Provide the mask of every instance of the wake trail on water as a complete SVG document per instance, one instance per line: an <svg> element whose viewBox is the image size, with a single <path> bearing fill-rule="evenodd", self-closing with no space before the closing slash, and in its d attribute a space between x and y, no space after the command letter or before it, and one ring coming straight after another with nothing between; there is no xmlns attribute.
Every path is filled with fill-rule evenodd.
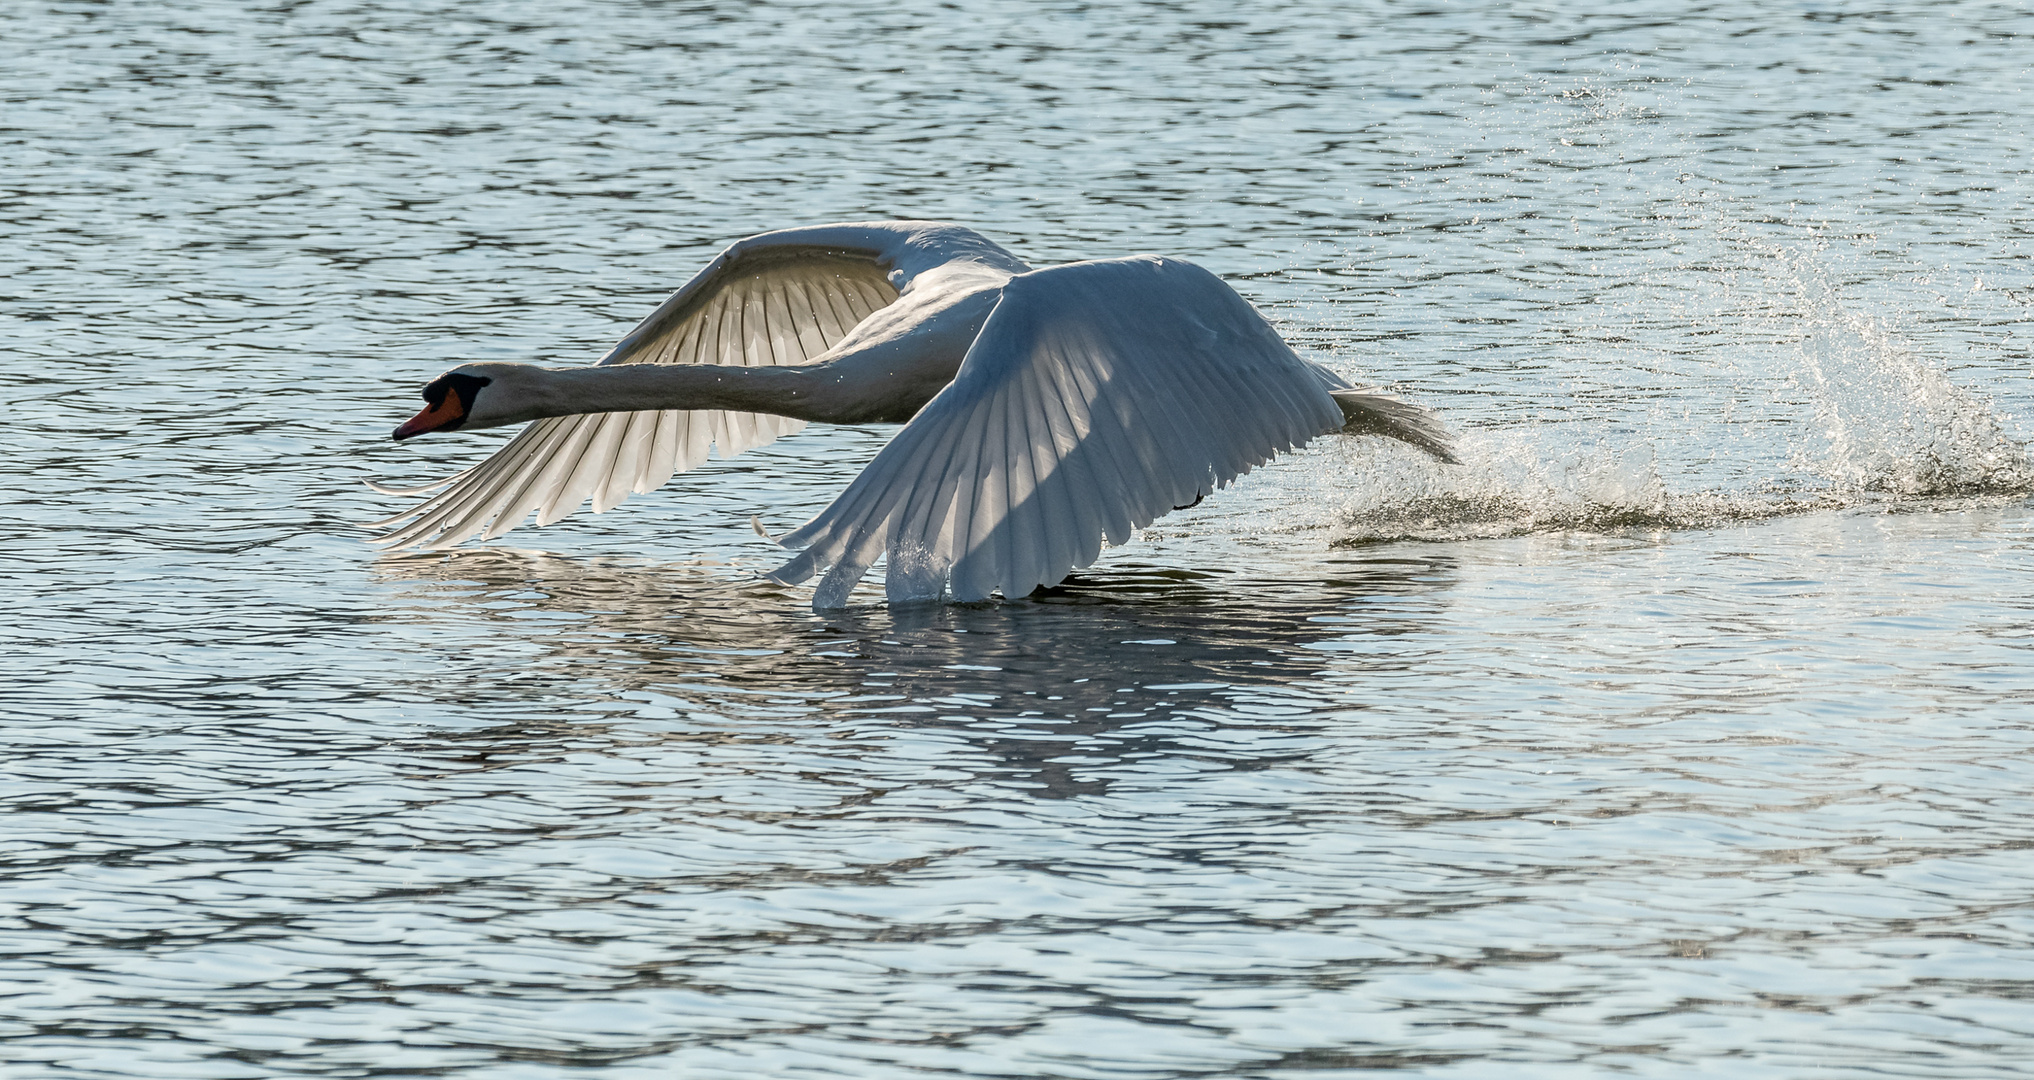
<svg viewBox="0 0 2034 1080"><path fill-rule="evenodd" d="M1556 532L1702 529L1805 513L1858 509L1892 512L1972 502L2002 503L2034 496L2034 459L1987 397L1957 385L1944 371L1925 362L1873 317L1845 312L1833 304L1795 342L1800 371L1789 384L1805 391L1811 415L1787 441L1787 456L1778 468L1733 478L1718 486L1683 486L1668 476L1658 446L1700 441L1700 424L1717 418L1715 411L1689 412L1679 424L1656 412L1654 423L1641 426L1560 422L1462 431L1458 443L1461 467L1438 466L1393 449L1372 446L1354 452L1364 460L1334 462L1330 470L1354 465L1363 481L1346 489L1335 513L1336 547L1406 540L1461 540Z"/></svg>

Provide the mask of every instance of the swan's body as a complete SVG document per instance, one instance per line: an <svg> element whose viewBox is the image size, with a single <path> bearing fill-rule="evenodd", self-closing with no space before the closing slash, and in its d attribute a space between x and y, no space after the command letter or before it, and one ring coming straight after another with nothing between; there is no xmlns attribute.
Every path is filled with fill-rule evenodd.
<svg viewBox="0 0 2034 1080"><path fill-rule="evenodd" d="M733 244L591 367L559 369L504 363L467 364L436 379L423 392L430 406L396 431L396 437L537 421L483 463L442 483L391 495L442 491L388 520L383 543L440 547L507 532L534 511L545 525L591 500L599 513L702 462L712 444L726 457L801 429L806 421L906 424L838 499L779 544L804 551L770 576L794 584L829 566L813 607L838 608L878 556L886 556L890 600L936 599L949 586L956 599L1022 595L1060 580L1166 512L1190 504L1271 457L1329 432L1388 435L1452 462L1446 433L1427 409L1354 388L1333 373L1294 354L1255 310L1218 278L1189 263L1149 255L1033 269L970 229L933 222L888 222L802 228L758 235Z"/></svg>

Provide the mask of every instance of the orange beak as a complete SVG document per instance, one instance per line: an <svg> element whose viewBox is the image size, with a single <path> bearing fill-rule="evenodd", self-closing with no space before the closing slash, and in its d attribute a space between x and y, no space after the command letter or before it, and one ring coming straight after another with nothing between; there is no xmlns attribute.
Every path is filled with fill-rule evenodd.
<svg viewBox="0 0 2034 1080"><path fill-rule="evenodd" d="M396 441L402 441L420 434L440 430L463 419L466 414L459 394L448 387L440 400L428 407L394 430L393 437Z"/></svg>

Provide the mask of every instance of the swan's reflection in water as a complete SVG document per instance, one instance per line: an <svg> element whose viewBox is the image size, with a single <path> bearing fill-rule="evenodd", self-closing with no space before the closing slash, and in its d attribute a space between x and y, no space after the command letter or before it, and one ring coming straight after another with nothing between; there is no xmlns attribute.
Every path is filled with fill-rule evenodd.
<svg viewBox="0 0 2034 1080"><path fill-rule="evenodd" d="M1166 736L1134 731L1152 718L1235 708L1304 712L1341 705L1316 677L1352 661L1311 647L1356 636L1398 636L1426 629L1443 606L1456 569L1448 558L1344 556L1317 564L1318 575L1306 580L1139 564L1084 575L1023 600L888 608L878 604L814 616L803 595L724 566L628 564L498 547L427 558L390 558L380 566L383 579L410 592L414 602L385 618L442 623L444 638L484 642L457 700L471 702L474 677L508 700L541 687L610 699L649 696L721 718L727 738L743 737L742 717L763 711L774 728L790 709L839 718L881 715L885 728L970 725L969 744L1052 797L1100 789L1053 760L1079 741L1086 767L1153 752Z"/></svg>

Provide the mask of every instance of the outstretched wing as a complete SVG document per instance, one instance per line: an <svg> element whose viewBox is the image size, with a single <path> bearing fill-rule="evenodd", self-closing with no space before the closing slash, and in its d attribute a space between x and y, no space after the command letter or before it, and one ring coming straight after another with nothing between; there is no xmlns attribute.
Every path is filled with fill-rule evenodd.
<svg viewBox="0 0 2034 1080"><path fill-rule="evenodd" d="M484 462L436 484L389 494L420 494L442 487L432 498L369 527L400 525L375 542L445 548L482 533L485 540L507 533L534 511L541 526L575 511L590 496L596 513L611 509L632 493L646 493L705 460L712 445L726 458L800 430L805 421L763 414L714 410L663 410L556 417L534 422ZM599 364L707 364L737 366L802 365L823 354L870 314L898 296L873 253L797 244L760 245L751 240L731 247L651 314L605 356Z"/></svg>
<svg viewBox="0 0 2034 1080"><path fill-rule="evenodd" d="M815 608L839 607L879 554L887 558L888 595L892 601L936 598L949 577L955 600L1024 595L1094 561L1105 540L1118 545L1160 515L1194 501L1268 459L1346 422L1317 368L1296 356L1253 308L1216 276L1187 262L1141 256L1055 267L1013 277L951 384L906 425L832 505L778 542L806 550L771 576L784 583L796 583L831 565L814 598Z"/></svg>

